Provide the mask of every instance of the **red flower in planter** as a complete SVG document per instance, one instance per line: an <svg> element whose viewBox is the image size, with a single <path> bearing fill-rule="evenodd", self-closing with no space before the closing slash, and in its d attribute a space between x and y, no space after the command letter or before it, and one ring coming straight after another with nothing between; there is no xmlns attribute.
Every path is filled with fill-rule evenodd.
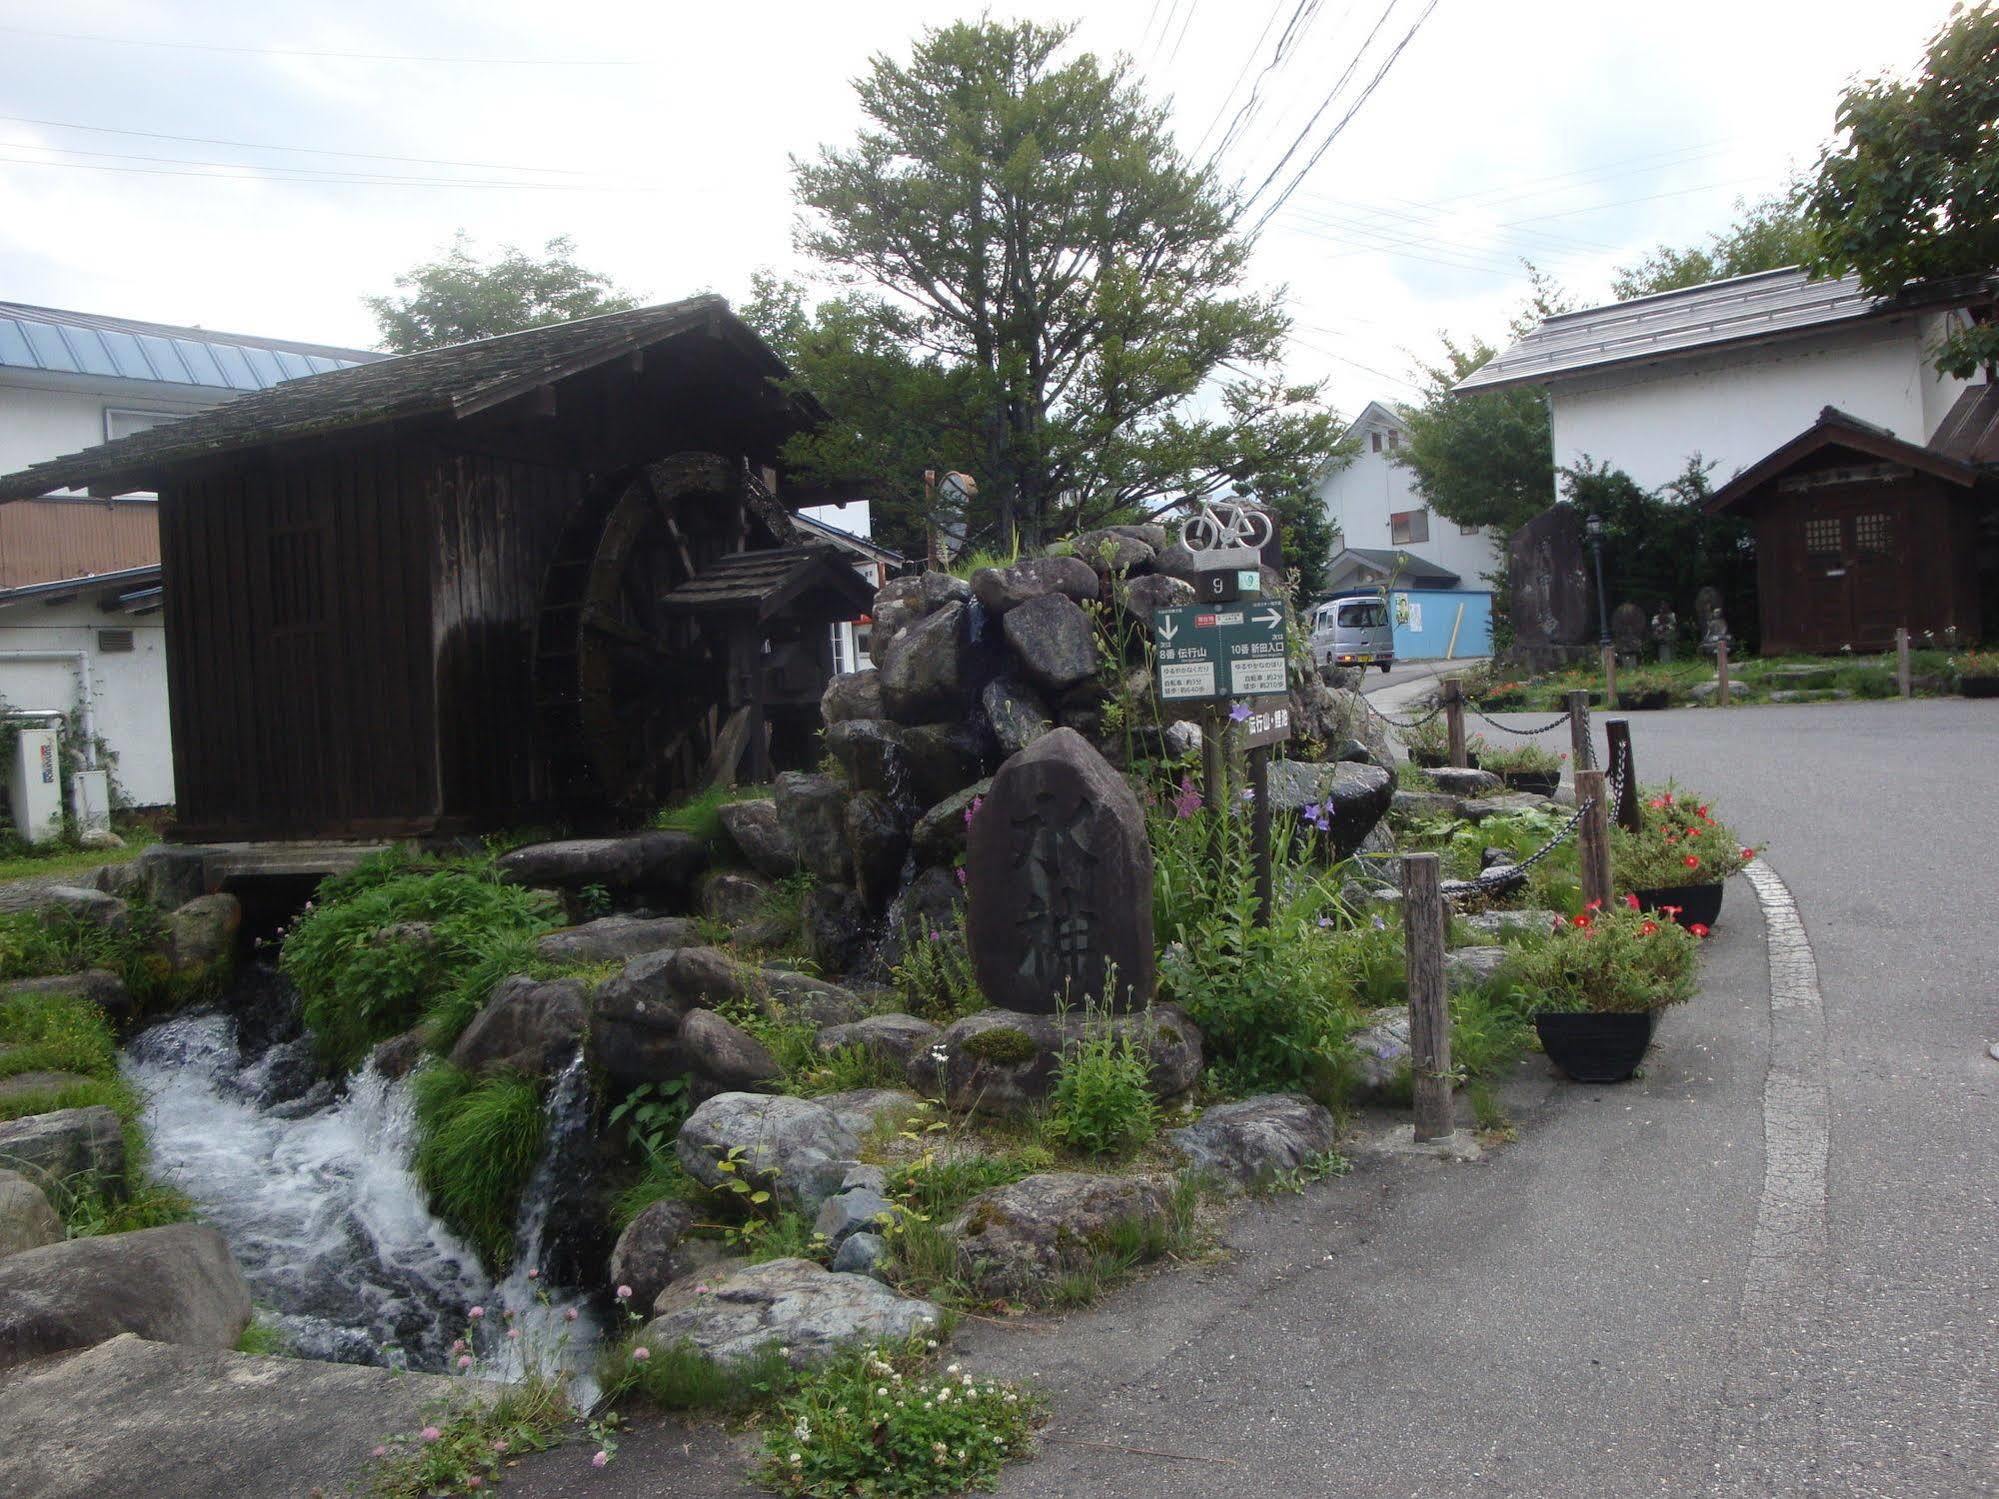
<svg viewBox="0 0 1999 1499"><path fill-rule="evenodd" d="M1640 902L1635 894L1627 894L1624 898L1624 903L1628 909L1636 910L1640 909Z"/></svg>
<svg viewBox="0 0 1999 1499"><path fill-rule="evenodd" d="M1665 809L1669 804L1668 799L1661 797L1652 799L1647 804L1649 808L1656 809Z"/></svg>
<svg viewBox="0 0 1999 1499"><path fill-rule="evenodd" d="M1585 910L1591 912L1596 912L1602 910L1602 901L1593 899L1586 904Z"/></svg>
<svg viewBox="0 0 1999 1499"><path fill-rule="evenodd" d="M1572 925L1578 928L1588 929L1592 924L1592 917L1586 912L1579 914L1572 918Z"/></svg>
<svg viewBox="0 0 1999 1499"><path fill-rule="evenodd" d="M1753 861L1757 856L1756 849L1746 846L1740 850L1742 859L1746 862Z"/></svg>
<svg viewBox="0 0 1999 1499"><path fill-rule="evenodd" d="M1657 933L1660 929L1658 923L1647 919L1641 926L1641 935L1649 936Z"/></svg>
<svg viewBox="0 0 1999 1499"><path fill-rule="evenodd" d="M1698 827L1688 827L1685 831L1684 836L1690 839L1697 838L1701 835L1701 829Z"/></svg>
<svg viewBox="0 0 1999 1499"><path fill-rule="evenodd" d="M1659 908L1660 912L1670 918L1676 918L1684 908L1672 905L1664 905Z"/></svg>
<svg viewBox="0 0 1999 1499"><path fill-rule="evenodd" d="M1710 928L1706 923L1691 923L1688 929L1696 938L1705 939L1710 935Z"/></svg>
<svg viewBox="0 0 1999 1499"><path fill-rule="evenodd" d="M1699 868L1701 860L1697 856L1689 854L1683 860L1684 865L1689 868Z"/></svg>

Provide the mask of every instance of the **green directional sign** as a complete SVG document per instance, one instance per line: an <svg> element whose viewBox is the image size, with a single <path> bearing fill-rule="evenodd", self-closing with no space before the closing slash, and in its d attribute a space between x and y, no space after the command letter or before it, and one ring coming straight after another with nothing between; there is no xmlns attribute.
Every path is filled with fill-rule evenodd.
<svg viewBox="0 0 1999 1499"><path fill-rule="evenodd" d="M1163 701L1215 700L1285 693L1287 686L1284 611L1277 602L1249 600L1230 606L1195 605L1154 611L1159 694Z"/></svg>

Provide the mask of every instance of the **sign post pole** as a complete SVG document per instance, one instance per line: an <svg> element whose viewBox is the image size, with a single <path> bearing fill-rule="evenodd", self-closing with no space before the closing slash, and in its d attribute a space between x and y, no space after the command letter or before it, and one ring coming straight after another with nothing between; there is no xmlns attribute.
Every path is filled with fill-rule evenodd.
<svg viewBox="0 0 1999 1499"><path fill-rule="evenodd" d="M1267 744L1255 746L1248 751L1249 782L1252 799L1252 832L1256 887L1256 926L1267 928L1271 925L1273 905L1273 879L1271 837L1272 817L1268 794L1268 768L1271 751Z"/></svg>

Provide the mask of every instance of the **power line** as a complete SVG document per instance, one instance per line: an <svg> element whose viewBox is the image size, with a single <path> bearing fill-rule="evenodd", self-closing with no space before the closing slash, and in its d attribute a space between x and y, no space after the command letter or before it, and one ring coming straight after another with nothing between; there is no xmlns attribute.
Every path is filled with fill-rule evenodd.
<svg viewBox="0 0 1999 1499"><path fill-rule="evenodd" d="M571 169L532 166L473 160L440 159L271 144L222 138L201 137L34 118L0 115L0 122L24 124L37 127L257 150L422 165L451 166L568 176L586 176L591 174Z"/></svg>
<svg viewBox="0 0 1999 1499"><path fill-rule="evenodd" d="M213 44L66 32L0 24L0 32L49 39L90 43L231 54L378 61L460 64L483 66L628 67L647 65L647 59L570 59L539 57L481 57L428 54L407 54Z"/></svg>
<svg viewBox="0 0 1999 1499"><path fill-rule="evenodd" d="M1317 125L1319 120L1346 86L1358 69L1367 51L1393 12L1399 0L1389 1L1310 119L1278 160L1269 170L1263 180L1245 201L1245 207L1254 202L1276 179Z"/></svg>
<svg viewBox="0 0 1999 1499"><path fill-rule="evenodd" d="M1192 20L1198 8L1199 0L1188 0L1185 18L1178 34L1166 59L1166 66L1171 67L1191 25Z"/></svg>

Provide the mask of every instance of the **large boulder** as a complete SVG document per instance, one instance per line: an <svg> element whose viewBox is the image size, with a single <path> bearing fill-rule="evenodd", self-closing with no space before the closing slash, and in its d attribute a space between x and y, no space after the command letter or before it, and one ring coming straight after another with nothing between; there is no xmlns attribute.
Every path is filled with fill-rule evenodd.
<svg viewBox="0 0 1999 1499"><path fill-rule="evenodd" d="M808 953L823 973L844 974L854 969L865 958L872 939L872 918L866 903L855 889L841 884L822 884L814 887L805 898L802 910L803 935Z"/></svg>
<svg viewBox="0 0 1999 1499"><path fill-rule="evenodd" d="M726 803L720 806L717 814L725 833L748 864L760 874L772 879L784 879L796 871L800 861L795 843L779 817L776 803L767 797Z"/></svg>
<svg viewBox="0 0 1999 1499"><path fill-rule="evenodd" d="M1112 576L1150 570L1157 564L1159 549L1142 536L1132 533L1136 528L1119 527L1102 529L1079 534L1071 540L1075 554L1100 574Z"/></svg>
<svg viewBox="0 0 1999 1499"><path fill-rule="evenodd" d="M1001 676L988 683L982 694L981 704L1002 756L1010 756L1031 744L1054 727L1050 709L1033 688L1011 676Z"/></svg>
<svg viewBox="0 0 1999 1499"><path fill-rule="evenodd" d="M960 1272L971 1289L980 1296L1034 1299L1063 1275L1084 1270L1110 1249L1112 1235L1123 1225L1143 1225L1159 1231L1143 1236L1142 1242L1162 1241L1174 1207L1171 1178L1050 1172L1035 1175L976 1196L944 1231L957 1243Z"/></svg>
<svg viewBox="0 0 1999 1499"><path fill-rule="evenodd" d="M848 786L856 792L896 793L906 777L901 728L893 722L882 718L853 718L831 724L824 734L827 750L842 769Z"/></svg>
<svg viewBox="0 0 1999 1499"><path fill-rule="evenodd" d="M752 981L761 1009L773 1019L822 1027L843 1025L860 1019L868 1008L861 998L850 990L780 964L766 964Z"/></svg>
<svg viewBox="0 0 1999 1499"><path fill-rule="evenodd" d="M1339 1135L1335 1119L1325 1107L1301 1095L1264 1095L1208 1108L1192 1125L1170 1131L1166 1139L1195 1168L1234 1190L1265 1185L1282 1173L1300 1170L1331 1153Z"/></svg>
<svg viewBox="0 0 1999 1499"><path fill-rule="evenodd" d="M821 881L843 883L851 878L851 863L845 838L844 812L848 791L841 783L823 774L787 771L776 777L774 802L779 823L790 841L800 863Z"/></svg>
<svg viewBox="0 0 1999 1499"><path fill-rule="evenodd" d="M848 800L845 811L845 833L859 894L868 907L878 914L886 910L896 891L910 844L910 827L899 807L886 796L876 791L859 791Z"/></svg>
<svg viewBox="0 0 1999 1499"><path fill-rule="evenodd" d="M1094 678L1099 663L1094 625L1081 607L1065 595L1049 594L1027 602L1008 612L1003 621L1003 634L1026 677L1037 687L1057 695Z"/></svg>
<svg viewBox="0 0 1999 1499"><path fill-rule="evenodd" d="M118 1117L109 1107L94 1105L36 1114L0 1124L0 1165L21 1173L38 1185L46 1186L86 1173L114 1192L122 1187L126 1166L123 1133Z"/></svg>
<svg viewBox="0 0 1999 1499"><path fill-rule="evenodd" d="M0 1169L0 1258L53 1243L65 1237L63 1224L41 1187L16 1171Z"/></svg>
<svg viewBox="0 0 1999 1499"><path fill-rule="evenodd" d="M878 719L884 716L878 673L873 667L859 671L839 674L830 679L821 697L821 711L824 722L830 726L850 719Z"/></svg>
<svg viewBox="0 0 1999 1499"><path fill-rule="evenodd" d="M810 1214L838 1190L859 1149L857 1136L830 1110L817 1103L789 1096L726 1091L701 1103L686 1120L676 1142L676 1154L685 1171L708 1187L718 1187L731 1180L743 1180L770 1191L775 1200ZM725 1160L735 1162L734 1172L718 1169Z"/></svg>
<svg viewBox="0 0 1999 1499"><path fill-rule="evenodd" d="M927 572L891 581L878 591L871 612L876 640L886 643L909 625L934 613L949 604L966 602L973 596L969 584L948 573Z"/></svg>
<svg viewBox="0 0 1999 1499"><path fill-rule="evenodd" d="M513 884L577 891L596 884L613 891L641 890L683 896L708 857L704 843L682 831L660 830L613 837L572 839L524 846L501 856L498 865L502 878Z"/></svg>
<svg viewBox="0 0 1999 1499"><path fill-rule="evenodd" d="M1480 769L1461 767L1442 766L1426 769L1426 777L1439 792L1459 798L1477 798L1499 793L1505 788L1499 775Z"/></svg>
<svg viewBox="0 0 1999 1499"><path fill-rule="evenodd" d="M929 1047L912 1052L905 1073L915 1091L960 1112L974 1111L1003 1117L1024 1118L1036 1111L1052 1089L1064 1039L1053 1016L993 1009L954 1021Z"/></svg>
<svg viewBox="0 0 1999 1499"><path fill-rule="evenodd" d="M969 636L967 605L954 601L906 627L883 646L876 658L884 710L890 718L907 725L956 717L967 709L980 687L979 654Z"/></svg>
<svg viewBox="0 0 1999 1499"><path fill-rule="evenodd" d="M37 977L0 982L0 1003L16 995L71 995L97 1006L115 1027L132 1017L135 1002L124 982L117 974L105 969L89 969L78 973Z"/></svg>
<svg viewBox="0 0 1999 1499"><path fill-rule="evenodd" d="M552 1075L561 1070L582 1039L586 1012L586 991L581 983L570 978L544 981L517 974L497 984L489 1000L463 1032L450 1053L451 1065L476 1074L505 1069L539 1077Z"/></svg>
<svg viewBox="0 0 1999 1499"><path fill-rule="evenodd" d="M1441 792L1417 792L1397 790L1391 800L1391 810L1397 817L1420 818L1457 818L1461 815L1463 803L1461 798Z"/></svg>
<svg viewBox="0 0 1999 1499"><path fill-rule="evenodd" d="M1510 950L1502 945L1463 946L1445 954L1444 968L1447 988L1452 994L1479 989L1494 979L1510 955Z"/></svg>
<svg viewBox="0 0 1999 1499"><path fill-rule="evenodd" d="M654 1202L633 1218L617 1239L609 1261L609 1280L612 1287L629 1286L632 1290L631 1304L636 1307L650 1307L659 1295L681 1273L683 1256L682 1241L701 1216L691 1204L675 1198Z"/></svg>
<svg viewBox="0 0 1999 1499"><path fill-rule="evenodd" d="M876 1186L863 1184L846 1187L823 1203L815 1219L814 1229L836 1251L853 1234L861 1232L877 1232L896 1221L900 1210Z"/></svg>
<svg viewBox="0 0 1999 1499"><path fill-rule="evenodd" d="M1354 852L1389 809L1395 794L1395 779L1390 773L1371 763L1273 760L1268 767L1268 786L1273 811L1300 813L1317 825L1322 819L1337 856L1343 858ZM1307 808L1320 809L1315 817Z"/></svg>
<svg viewBox="0 0 1999 1499"><path fill-rule="evenodd" d="M555 962L583 964L609 962L694 943L699 940L695 921L682 917L645 917L618 913L575 926L546 933L535 941L538 955Z"/></svg>
<svg viewBox="0 0 1999 1499"><path fill-rule="evenodd" d="M125 900L95 888L64 885L52 885L43 888L35 898L37 907L44 912L59 912L81 923L120 933L130 930L130 908Z"/></svg>
<svg viewBox="0 0 1999 1499"><path fill-rule="evenodd" d="M232 967L243 916L243 905L234 894L218 893L199 896L175 909L168 918L171 958L175 974L186 981L221 981Z"/></svg>
<svg viewBox="0 0 1999 1499"><path fill-rule="evenodd" d="M627 1086L675 1077L686 1070L677 1044L681 1022L692 1005L685 992L677 948L642 955L626 963L619 973L600 985L594 995L587 1042L589 1060L594 1067Z"/></svg>
<svg viewBox="0 0 1999 1499"><path fill-rule="evenodd" d="M1491 817L1530 812L1555 812L1560 805L1550 798L1528 792L1503 792L1496 794L1468 798L1461 803L1460 815L1467 820L1476 823Z"/></svg>
<svg viewBox="0 0 1999 1499"><path fill-rule="evenodd" d="M108 865L98 872L98 887L128 900L141 901L163 911L172 911L208 892L207 861L217 850L200 846L161 843L148 846L126 863Z"/></svg>
<svg viewBox="0 0 1999 1499"><path fill-rule="evenodd" d="M680 1053L699 1078L722 1090L748 1089L781 1077L782 1070L767 1048L741 1028L712 1011L696 1009L684 1017L677 1040Z"/></svg>
<svg viewBox="0 0 1999 1499"><path fill-rule="evenodd" d="M1155 611L1186 606L1194 603L1198 596L1193 584L1159 572L1131 579L1120 586L1117 592L1118 602L1126 615L1142 628L1146 637L1152 638Z"/></svg>
<svg viewBox="0 0 1999 1499"><path fill-rule="evenodd" d="M1192 586L1199 586L1200 570L1196 555L1183 541L1173 540L1157 551L1154 572L1182 580Z"/></svg>
<svg viewBox="0 0 1999 1499"><path fill-rule="evenodd" d="M904 1298L865 1275L835 1274L808 1260L787 1257L748 1267L701 1290L691 1287L671 1289L662 1299L662 1310L640 1335L648 1346L661 1352L685 1343L724 1363L744 1360L771 1346L781 1347L790 1363L798 1367L818 1364L852 1344L900 1341L934 1332L941 1320L940 1308L929 1302Z"/></svg>
<svg viewBox="0 0 1999 1499"><path fill-rule="evenodd" d="M116 1492L237 1499L286 1499L348 1487L342 1477L362 1475L373 1453L391 1433L413 1434L444 1410L479 1400L485 1383L401 1370L190 1347L123 1334L99 1345L17 1369L0 1382L0 1493L48 1499L97 1499Z"/></svg>
<svg viewBox="0 0 1999 1499"><path fill-rule="evenodd" d="M224 1349L231 1347L252 1318L250 1289L219 1231L207 1225L180 1223L152 1229L61 1241L0 1259L0 1370L64 1350L86 1347L127 1332L158 1341Z"/></svg>
<svg viewBox="0 0 1999 1499"><path fill-rule="evenodd" d="M1349 1038L1355 1060L1357 1084L1364 1095L1380 1097L1397 1091L1408 1079L1411 1062L1410 1017L1407 1006L1381 1006L1367 1013L1363 1027Z"/></svg>
<svg viewBox="0 0 1999 1499"><path fill-rule="evenodd" d="M732 925L755 919L763 912L772 892L771 884L761 876L734 869L709 869L698 879L696 889L697 909L708 919Z"/></svg>
<svg viewBox="0 0 1999 1499"><path fill-rule="evenodd" d="M819 1032L816 1043L820 1053L831 1054L849 1046L859 1046L879 1062L906 1072L912 1058L935 1044L941 1033L939 1027L915 1016L899 1013L888 1013L863 1018L847 1024L828 1026Z"/></svg>
<svg viewBox="0 0 1999 1499"><path fill-rule="evenodd" d="M953 793L932 806L916 822L911 838L911 849L919 866L927 867L952 863L965 848L973 806L991 789L991 778L983 778Z"/></svg>
<svg viewBox="0 0 1999 1499"><path fill-rule="evenodd" d="M906 1090L891 1088L864 1088L819 1096L813 1101L831 1112L841 1124L858 1138L865 1136L885 1120L898 1124L929 1114L929 1106L921 1099ZM881 1168L863 1166L850 1169L843 1179L842 1190L851 1189L859 1175L870 1175ZM882 1182L871 1179L870 1184L880 1188Z"/></svg>
<svg viewBox="0 0 1999 1499"><path fill-rule="evenodd" d="M996 763L994 737L972 721L960 720L947 723L910 726L903 730L902 743L908 774L907 784L896 796L917 809L928 807L985 777Z"/></svg>
<svg viewBox="0 0 1999 1499"><path fill-rule="evenodd" d="M1094 569L1080 558L1055 556L1026 559L1007 567L989 567L976 572L971 579L972 592L989 614L997 617L1022 604L1046 595L1060 593L1081 604L1098 597L1099 580Z"/></svg>

